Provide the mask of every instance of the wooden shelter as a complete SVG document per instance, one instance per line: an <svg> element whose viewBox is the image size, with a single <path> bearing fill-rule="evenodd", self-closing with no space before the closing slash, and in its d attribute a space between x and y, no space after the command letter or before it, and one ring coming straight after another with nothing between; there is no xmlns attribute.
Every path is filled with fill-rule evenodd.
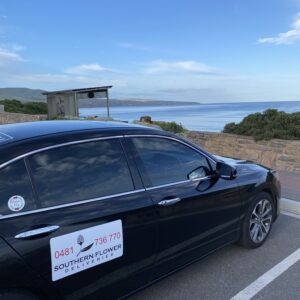
<svg viewBox="0 0 300 300"><path fill-rule="evenodd" d="M107 117L111 116L110 115L109 108L109 95L108 90L113 86L104 86L100 87L96 87L76 89L66 90L62 90L42 93L47 96L48 114L48 118L58 117L71 116L75 116L79 117L79 108L78 101L86 99L105 99L106 103L107 113Z"/></svg>

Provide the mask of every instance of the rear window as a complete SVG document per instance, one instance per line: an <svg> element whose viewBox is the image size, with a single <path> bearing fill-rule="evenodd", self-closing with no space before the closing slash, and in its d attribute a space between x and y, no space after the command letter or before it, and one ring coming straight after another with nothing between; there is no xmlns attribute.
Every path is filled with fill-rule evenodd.
<svg viewBox="0 0 300 300"><path fill-rule="evenodd" d="M134 188L132 180L125 156L119 140L107 140L77 144L48 150L31 156L29 160L38 197L42 207L52 206L86 200L132 191Z"/></svg>
<svg viewBox="0 0 300 300"><path fill-rule="evenodd" d="M34 196L31 183L23 160L19 160L1 169L0 170L0 215L6 215L8 214L22 212L34 209L36 209L36 205L34 200Z"/></svg>

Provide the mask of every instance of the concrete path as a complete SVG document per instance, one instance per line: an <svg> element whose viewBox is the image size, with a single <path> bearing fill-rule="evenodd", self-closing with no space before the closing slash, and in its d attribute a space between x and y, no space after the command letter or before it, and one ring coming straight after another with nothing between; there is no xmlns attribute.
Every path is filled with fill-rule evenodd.
<svg viewBox="0 0 300 300"><path fill-rule="evenodd" d="M279 171L278 174L279 174L279 178L281 182L282 192L281 205L281 209L282 211L298 215L300 216L300 175L299 173L295 173L284 171Z"/></svg>
<svg viewBox="0 0 300 300"><path fill-rule="evenodd" d="M282 193L282 197L288 199L300 202L300 175L299 173L295 173L284 171L278 171L280 182L281 180Z"/></svg>

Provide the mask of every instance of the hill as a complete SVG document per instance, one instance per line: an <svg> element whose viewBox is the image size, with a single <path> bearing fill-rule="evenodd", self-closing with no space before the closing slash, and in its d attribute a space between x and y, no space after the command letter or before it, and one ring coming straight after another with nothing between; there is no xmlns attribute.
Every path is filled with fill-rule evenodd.
<svg viewBox="0 0 300 300"><path fill-rule="evenodd" d="M4 100L7 99L11 100L13 99L18 100L24 103L29 102L46 102L46 96L41 94L46 91L38 89L21 88L0 88L0 100ZM195 105L200 104L196 102L176 101L153 100L151 99L110 99L110 106L166 106L189 105ZM87 99L85 100L80 100L80 107L86 108L99 107L103 107L106 105L105 100L99 100Z"/></svg>
<svg viewBox="0 0 300 300"><path fill-rule="evenodd" d="M13 99L18 100L24 102L37 102L35 101L41 102L46 101L46 96L41 93L45 91L43 90L38 89L20 88L0 88L0 100L9 99Z"/></svg>
<svg viewBox="0 0 300 300"><path fill-rule="evenodd" d="M169 106L188 105L198 105L201 103L194 102L174 101L170 101L143 99L109 99L110 107L121 106ZM88 99L84 100L80 100L78 105L82 108L104 107L106 106L106 101L105 99L99 100Z"/></svg>

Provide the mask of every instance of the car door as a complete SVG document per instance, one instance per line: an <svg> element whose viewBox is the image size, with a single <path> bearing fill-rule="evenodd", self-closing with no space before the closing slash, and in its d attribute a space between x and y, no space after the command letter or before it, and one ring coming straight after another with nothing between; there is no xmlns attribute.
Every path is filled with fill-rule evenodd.
<svg viewBox="0 0 300 300"><path fill-rule="evenodd" d="M147 283L151 275L151 267L154 261L155 224L156 214L150 197L142 187L140 179L135 175L135 171L128 163L119 138L109 139L75 143L59 147L55 146L39 151L5 166L0 169L0 191L1 199L0 234L49 285L67 298L74 299L89 297L96 299L108 299L117 297Z"/></svg>
<svg viewBox="0 0 300 300"><path fill-rule="evenodd" d="M147 191L156 206L159 217L158 234L159 232L155 278L169 272L193 259L205 254L237 238L241 201L236 180L225 180L212 176L215 162L209 157L181 141L169 137L137 136L128 138L136 150L136 160L146 186Z"/></svg>

